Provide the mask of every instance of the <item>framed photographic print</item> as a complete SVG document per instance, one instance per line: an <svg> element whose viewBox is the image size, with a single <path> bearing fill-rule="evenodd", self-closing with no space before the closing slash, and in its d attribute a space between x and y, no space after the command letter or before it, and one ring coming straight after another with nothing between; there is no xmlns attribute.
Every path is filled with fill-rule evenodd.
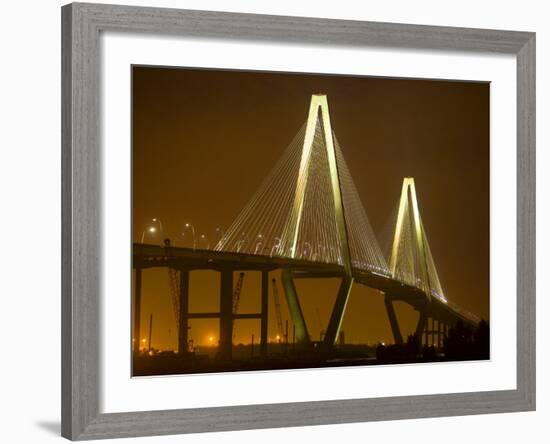
<svg viewBox="0 0 550 444"><path fill-rule="evenodd" d="M535 409L535 37L532 33L71 3L63 8L63 174L62 433L70 440L321 424L527 410Z"/></svg>

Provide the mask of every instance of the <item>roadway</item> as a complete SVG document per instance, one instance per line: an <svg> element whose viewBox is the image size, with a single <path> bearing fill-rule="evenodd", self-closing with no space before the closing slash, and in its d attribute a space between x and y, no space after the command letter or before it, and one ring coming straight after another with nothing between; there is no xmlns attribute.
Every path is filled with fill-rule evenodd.
<svg viewBox="0 0 550 444"><path fill-rule="evenodd" d="M344 267L340 265L298 259L230 252L223 252L212 250L203 250L181 247L133 243L133 267L142 269L158 267L192 270L237 271L264 271L268 272L280 269L291 269L294 279L311 278L344 277ZM450 323L459 319L474 327L480 320L451 303L446 303L435 297L429 296L422 290L377 272L353 268L353 274L354 282L377 290L388 296L391 301L402 301L411 305L415 310L424 311L428 317L437 317Z"/></svg>

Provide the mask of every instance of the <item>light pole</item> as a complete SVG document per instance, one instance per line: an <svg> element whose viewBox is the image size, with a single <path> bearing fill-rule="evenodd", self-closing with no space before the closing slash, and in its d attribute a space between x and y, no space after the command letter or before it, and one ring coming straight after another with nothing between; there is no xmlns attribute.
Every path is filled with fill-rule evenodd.
<svg viewBox="0 0 550 444"><path fill-rule="evenodd" d="M248 235L244 232L242 232L241 235L241 239L238 241L237 246L237 252L239 252L243 249L243 245L249 246L248 245Z"/></svg>
<svg viewBox="0 0 550 444"><path fill-rule="evenodd" d="M159 229L162 235L164 233L163 230L163 226L161 220L158 218L154 218L153 217L152 222L157 223L158 223L159 227Z"/></svg>
<svg viewBox="0 0 550 444"><path fill-rule="evenodd" d="M310 243L309 242L305 242L304 245L303 253L303 257L307 259L310 254L312 248Z"/></svg>
<svg viewBox="0 0 550 444"><path fill-rule="evenodd" d="M256 240L254 252L255 255L258 254L258 250L260 250L260 254L263 249L264 242L263 241L263 236L262 234L258 234L256 238Z"/></svg>
<svg viewBox="0 0 550 444"><path fill-rule="evenodd" d="M185 236L185 230L189 230L191 232L192 236L192 240L193 250L197 249L196 248L196 240L195 231L194 227L192 223L185 223L184 226L184 231L182 232L182 236Z"/></svg>
<svg viewBox="0 0 550 444"><path fill-rule="evenodd" d="M148 232L152 234L156 232L156 228L154 227L149 227L144 230L143 230L141 238L141 242L143 245L146 232Z"/></svg>
<svg viewBox="0 0 550 444"><path fill-rule="evenodd" d="M146 233L151 233L149 234L154 235L158 230L162 238L163 232L163 228L162 223L159 218L151 218L152 224L148 226L146 226L142 233L141 239L141 243L144 243ZM157 229L157 226L154 225L159 225Z"/></svg>
<svg viewBox="0 0 550 444"><path fill-rule="evenodd" d="M201 234L199 237L199 249L208 250L209 250L210 246L210 245L207 238L205 234Z"/></svg>
<svg viewBox="0 0 550 444"><path fill-rule="evenodd" d="M274 240L275 242L272 247L270 253L270 257L273 257L274 254L278 252L279 248L280 248L281 240L279 237L274 237Z"/></svg>

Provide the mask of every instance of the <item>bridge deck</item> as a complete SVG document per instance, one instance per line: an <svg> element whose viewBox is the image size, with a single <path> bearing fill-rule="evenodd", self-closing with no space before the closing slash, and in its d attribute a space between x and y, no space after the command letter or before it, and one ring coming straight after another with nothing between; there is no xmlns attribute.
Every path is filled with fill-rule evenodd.
<svg viewBox="0 0 550 444"><path fill-rule="evenodd" d="M222 271L226 270L243 271L272 271L278 269L287 269L292 270L294 278L317 278L340 277L344 276L344 267L339 265L321 262L230 252L222 252L211 250L202 250L180 247L133 243L133 268L147 268L162 267L191 270L207 270ZM429 299L423 291L415 287L405 284L390 277L367 270L362 270L353 268L354 282L378 290L390 296L393 301L405 301L417 310L427 309L431 312L437 312L439 316L446 316L460 319L469 324L477 324L478 320L456 307L445 303L434 297Z"/></svg>

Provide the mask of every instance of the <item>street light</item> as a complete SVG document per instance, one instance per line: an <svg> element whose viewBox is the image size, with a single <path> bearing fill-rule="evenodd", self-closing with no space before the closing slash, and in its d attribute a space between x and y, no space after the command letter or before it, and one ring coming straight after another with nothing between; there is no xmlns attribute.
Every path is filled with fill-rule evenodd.
<svg viewBox="0 0 550 444"><path fill-rule="evenodd" d="M194 227L192 223L187 222L187 223L184 224L184 226L183 230L181 234L182 236L186 236L185 235L186 230L189 230L191 232L192 236L192 247L194 251L196 248L196 240L195 231Z"/></svg>
<svg viewBox="0 0 550 444"><path fill-rule="evenodd" d="M199 249L208 250L210 247L210 245L207 238L205 234L201 234L199 237Z"/></svg>
<svg viewBox="0 0 550 444"><path fill-rule="evenodd" d="M274 241L275 241L271 249L270 253L270 257L274 257L273 256L276 252L277 254L281 244L281 238L277 237L274 237Z"/></svg>
<svg viewBox="0 0 550 444"><path fill-rule="evenodd" d="M154 218L151 220L155 223L158 223L160 231L161 231L162 234L163 232L163 228L161 220L158 218Z"/></svg>
<svg viewBox="0 0 550 444"><path fill-rule="evenodd" d="M255 256L257 254L259 249L260 253L262 252L264 243L262 234L258 234L256 238L255 248L254 252Z"/></svg>
<svg viewBox="0 0 550 444"><path fill-rule="evenodd" d="M237 252L239 252L243 249L243 245L247 246L245 248L248 246L248 240L249 242L248 234L247 234L244 232L241 233L241 238L237 243Z"/></svg>
<svg viewBox="0 0 550 444"><path fill-rule="evenodd" d="M311 245L309 242L305 242L304 244L303 255L304 258L308 258L312 249Z"/></svg>
<svg viewBox="0 0 550 444"><path fill-rule="evenodd" d="M158 231L162 236L163 232L163 228L162 223L159 218L153 218L152 220L151 218L152 224L150 225L145 227L145 228L142 233L141 239L141 243L144 243L146 233L150 233L148 234L153 235ZM158 224L158 229L157 227Z"/></svg>

